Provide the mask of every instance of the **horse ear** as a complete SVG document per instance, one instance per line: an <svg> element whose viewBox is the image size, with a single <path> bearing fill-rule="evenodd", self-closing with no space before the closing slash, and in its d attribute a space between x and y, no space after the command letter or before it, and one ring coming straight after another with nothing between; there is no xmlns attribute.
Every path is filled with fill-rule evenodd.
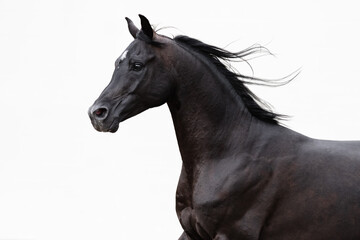
<svg viewBox="0 0 360 240"><path fill-rule="evenodd" d="M141 29L145 34L146 35L152 40L153 38L154 32L147 18L140 14L139 15L139 16L141 20L141 24L142 28Z"/></svg>
<svg viewBox="0 0 360 240"><path fill-rule="evenodd" d="M139 30L130 19L126 17L127 18L125 18L128 24L128 27L129 31L134 38L135 39Z"/></svg>

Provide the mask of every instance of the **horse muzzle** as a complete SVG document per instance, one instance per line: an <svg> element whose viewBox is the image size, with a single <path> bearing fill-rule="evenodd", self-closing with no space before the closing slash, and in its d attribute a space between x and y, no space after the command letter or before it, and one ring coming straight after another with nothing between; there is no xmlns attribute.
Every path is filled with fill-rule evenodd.
<svg viewBox="0 0 360 240"><path fill-rule="evenodd" d="M113 133L117 131L119 127L119 122L116 118L111 120L109 114L109 109L108 107L104 105L94 104L89 108L88 113L89 116L92 124L94 128L98 131L103 132L111 132Z"/></svg>

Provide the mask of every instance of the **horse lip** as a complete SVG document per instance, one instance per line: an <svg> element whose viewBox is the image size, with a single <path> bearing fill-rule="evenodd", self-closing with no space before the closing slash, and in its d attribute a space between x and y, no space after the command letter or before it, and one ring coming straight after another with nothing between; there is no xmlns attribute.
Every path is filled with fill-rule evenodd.
<svg viewBox="0 0 360 240"><path fill-rule="evenodd" d="M119 128L120 121L118 119L114 119L114 120L111 124L108 130L108 132L115 133Z"/></svg>
<svg viewBox="0 0 360 240"><path fill-rule="evenodd" d="M91 122L93 126L97 131L102 132L109 132L114 133L118 130L119 126L119 122L118 119L114 119L112 123L109 125L106 124L102 121L97 121L93 119L91 119Z"/></svg>
<svg viewBox="0 0 360 240"><path fill-rule="evenodd" d="M111 128L110 127L109 132L113 133L117 132L117 131L119 128L119 124L120 123L116 124Z"/></svg>

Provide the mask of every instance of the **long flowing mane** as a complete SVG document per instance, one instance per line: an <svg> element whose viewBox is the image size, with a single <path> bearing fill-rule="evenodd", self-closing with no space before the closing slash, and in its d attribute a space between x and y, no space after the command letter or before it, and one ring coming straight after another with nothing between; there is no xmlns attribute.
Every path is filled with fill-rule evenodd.
<svg viewBox="0 0 360 240"><path fill-rule="evenodd" d="M259 46L253 46L239 52L231 52L218 47L206 44L196 39L181 35L175 37L174 41L202 55L216 66L217 70L225 76L232 86L237 94L240 96L250 113L255 117L263 121L273 124L279 124L279 120L286 118L286 115L278 114L272 111L265 102L255 95L244 83L253 84L259 84L263 85L274 86L269 80L243 75L226 66L225 63L236 60L244 60L244 58L261 51L263 48ZM277 84L282 86L283 84Z"/></svg>

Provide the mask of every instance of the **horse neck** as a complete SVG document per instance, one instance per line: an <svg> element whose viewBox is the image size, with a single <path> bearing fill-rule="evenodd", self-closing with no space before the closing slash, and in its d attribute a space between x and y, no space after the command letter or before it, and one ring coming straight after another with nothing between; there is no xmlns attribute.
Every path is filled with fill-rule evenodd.
<svg viewBox="0 0 360 240"><path fill-rule="evenodd" d="M240 97L236 93L231 85L223 75L215 70L216 68L203 57L196 54L192 54L183 49L179 54L180 57L173 67L181 74L175 77L175 90L173 96L168 100L168 105L171 112L179 146L185 168L192 168L195 166L199 166L206 161L210 161L227 157L226 155L245 150L247 146L260 132L262 128L266 124L254 118L248 111Z"/></svg>

